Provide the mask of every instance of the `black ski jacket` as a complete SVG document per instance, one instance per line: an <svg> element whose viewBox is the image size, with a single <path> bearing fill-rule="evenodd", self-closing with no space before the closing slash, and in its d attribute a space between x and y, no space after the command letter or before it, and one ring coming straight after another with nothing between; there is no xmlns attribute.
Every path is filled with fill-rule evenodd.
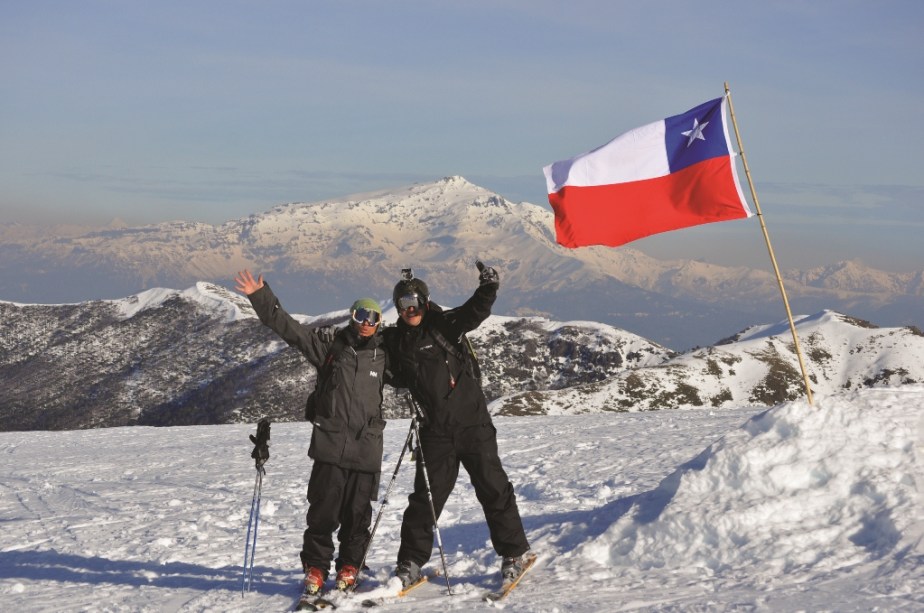
<svg viewBox="0 0 924 613"><path fill-rule="evenodd" d="M439 435L450 435L458 428L492 423L474 358L462 335L475 329L489 316L497 294L497 284L481 285L469 300L459 307L445 311L432 301L419 326L408 326L400 317L396 327L385 330L397 372L425 413L426 421L421 426L423 430ZM445 347L448 341L451 351Z"/></svg>
<svg viewBox="0 0 924 613"><path fill-rule="evenodd" d="M290 346L300 351L318 370L318 383L308 400L308 416L314 424L308 455L316 461L332 464L346 469L372 473L380 473L383 453L383 434L386 423L382 416L383 385L388 375L383 339L379 331L367 339L361 338L350 325L336 330L334 335L329 328L309 327L298 322L283 309L268 284L248 296L261 322L270 328ZM324 366L329 351L335 344L339 348L338 355L331 355L332 361L329 367Z"/></svg>

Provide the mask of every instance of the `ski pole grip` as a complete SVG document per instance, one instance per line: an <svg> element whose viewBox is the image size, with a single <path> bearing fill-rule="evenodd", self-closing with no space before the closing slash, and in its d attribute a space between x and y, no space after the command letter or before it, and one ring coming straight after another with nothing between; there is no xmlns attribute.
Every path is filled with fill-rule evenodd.
<svg viewBox="0 0 924 613"><path fill-rule="evenodd" d="M257 469L260 469L265 462L269 459L269 452L268 445L270 437L270 421L263 417L258 423L256 436L250 434L249 438L255 445L253 450L251 456L255 461Z"/></svg>
<svg viewBox="0 0 924 613"><path fill-rule="evenodd" d="M257 425L257 441L262 444L266 444L270 438L270 421L266 418L262 418Z"/></svg>
<svg viewBox="0 0 924 613"><path fill-rule="evenodd" d="M424 417L421 411L419 406L413 398L411 393L407 392L405 395L405 399L411 409L412 415L422 422L425 421Z"/></svg>

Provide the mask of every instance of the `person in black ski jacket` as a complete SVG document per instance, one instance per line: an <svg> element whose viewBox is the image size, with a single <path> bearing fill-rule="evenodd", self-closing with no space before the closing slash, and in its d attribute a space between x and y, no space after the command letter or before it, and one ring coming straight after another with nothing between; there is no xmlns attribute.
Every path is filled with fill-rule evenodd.
<svg viewBox="0 0 924 613"><path fill-rule="evenodd" d="M382 317L379 304L371 299L359 299L351 306L351 321L345 328L309 327L298 322L285 311L262 276L256 280L247 269L236 276L236 288L247 296L262 323L270 328L288 344L301 352L318 371L317 385L306 402L306 418L314 424L308 454L314 460L306 492L309 505L300 557L305 573L305 592L311 595L320 592L327 578L334 552L332 533L339 527L339 554L336 560L337 586L341 590L353 584L368 543L372 512L371 501L377 499L383 452L383 434L386 423L382 417L383 385L390 377L383 340L379 327Z"/></svg>
<svg viewBox="0 0 924 613"><path fill-rule="evenodd" d="M468 473L487 522L494 550L503 558L502 574L506 580L519 573L529 547L517 506L513 487L500 462L495 429L488 411L477 362L465 333L476 329L489 315L499 287L497 271L478 262L480 284L470 299L456 309L444 310L429 299L429 290L422 280L413 278L411 271L394 287L393 300L399 314L397 326L386 330L386 341L397 372L424 413L419 442L426 462L435 513L439 516L457 480L460 464ZM401 542L395 574L407 585L419 579L420 569L430 558L433 546L433 520L419 456L414 491L409 497L401 528Z"/></svg>

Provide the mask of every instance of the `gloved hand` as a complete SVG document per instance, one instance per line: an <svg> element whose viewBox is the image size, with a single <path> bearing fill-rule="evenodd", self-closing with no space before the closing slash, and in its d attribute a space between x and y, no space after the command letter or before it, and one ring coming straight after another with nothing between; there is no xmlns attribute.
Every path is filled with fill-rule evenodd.
<svg viewBox="0 0 924 613"><path fill-rule="evenodd" d="M338 328L332 325L324 326L317 329L317 335L321 341L329 344L334 342Z"/></svg>
<svg viewBox="0 0 924 613"><path fill-rule="evenodd" d="M257 468L261 467L269 457L269 452L268 447L270 435L270 422L265 417L259 421L256 436L250 434L249 438L255 446L251 454L251 458L255 459Z"/></svg>
<svg viewBox="0 0 924 613"><path fill-rule="evenodd" d="M491 267L487 267L480 261L476 261L476 265L479 271L479 281L481 286L494 284L493 285L499 286L499 276L496 270Z"/></svg>

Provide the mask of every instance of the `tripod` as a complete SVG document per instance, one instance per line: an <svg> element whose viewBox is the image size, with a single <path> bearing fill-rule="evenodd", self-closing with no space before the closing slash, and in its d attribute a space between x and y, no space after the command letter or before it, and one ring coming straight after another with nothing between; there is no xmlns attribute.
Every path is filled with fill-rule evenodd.
<svg viewBox="0 0 924 613"><path fill-rule="evenodd" d="M373 525L370 535L357 576L357 580L350 589L354 589L358 582L358 574L362 572L370 548L385 507L388 503L390 493L398 475L405 453L412 445L413 436L416 436L418 441L417 452L426 488L428 500L430 507L448 593L452 596L452 590L436 514L424 455L420 443L420 437L419 422L423 420L424 416L419 406L408 391L404 397L412 412L412 416L409 430L390 481L388 485L380 508Z"/></svg>

